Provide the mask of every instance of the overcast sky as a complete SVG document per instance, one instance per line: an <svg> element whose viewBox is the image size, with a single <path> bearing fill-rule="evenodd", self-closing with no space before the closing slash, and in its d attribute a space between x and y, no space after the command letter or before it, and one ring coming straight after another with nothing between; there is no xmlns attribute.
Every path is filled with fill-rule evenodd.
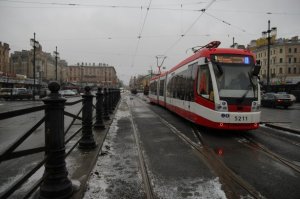
<svg viewBox="0 0 300 199"><path fill-rule="evenodd" d="M156 0L44 0L0 0L0 41L10 44L11 52L30 49L30 40L36 32L36 40L40 42L45 52L53 53L56 45L61 59L65 59L69 65L79 62L96 63L106 63L115 67L119 78L127 84L131 76L142 74L147 74L150 69L157 70L157 55L163 55L167 57L163 65L168 69L193 53L186 50L195 46L204 45L213 40L221 40L221 47L230 47L234 36L236 43L246 45L252 40L261 37L261 32L268 29L268 20L271 20L271 27L277 27L277 38L284 37L300 36L300 0L294 0Z"/></svg>

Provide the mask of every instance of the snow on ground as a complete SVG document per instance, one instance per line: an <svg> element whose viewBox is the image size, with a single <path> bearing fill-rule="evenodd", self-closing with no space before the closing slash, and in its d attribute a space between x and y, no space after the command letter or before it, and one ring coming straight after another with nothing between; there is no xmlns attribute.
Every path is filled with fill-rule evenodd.
<svg viewBox="0 0 300 199"><path fill-rule="evenodd" d="M87 190L83 198L86 199L92 199L101 198L105 199L109 198L136 199L146 198L144 191L141 174L139 170L137 148L130 125L123 129L126 122L130 122L130 112L125 108L121 106L117 112L116 115L106 139L103 145L102 151L89 179L87 186ZM203 198L212 199L225 199L226 195L222 189L218 178L212 179L182 179L179 181L167 181L164 179L160 179L152 174L151 171L148 171L156 198L169 199L180 199L184 198L189 199Z"/></svg>
<svg viewBox="0 0 300 199"><path fill-rule="evenodd" d="M155 193L158 198L169 199L183 199L181 198L190 199L197 199L201 198L206 199L226 199L226 196L224 192L221 188L221 186L222 186L217 178L210 180L204 179L198 178L200 179L183 179L179 181L168 181L166 182L162 179L152 179L152 183L154 183L154 184L153 188Z"/></svg>
<svg viewBox="0 0 300 199"><path fill-rule="evenodd" d="M103 145L102 151L93 170L87 185L87 190L83 198L85 199L106 198L119 198L134 199L145 198L141 176L138 168L137 155L137 151L133 135L130 129L121 129L118 125L119 122L128 122L130 114L128 110L124 110L121 106L117 112L114 120L111 126L106 139Z"/></svg>

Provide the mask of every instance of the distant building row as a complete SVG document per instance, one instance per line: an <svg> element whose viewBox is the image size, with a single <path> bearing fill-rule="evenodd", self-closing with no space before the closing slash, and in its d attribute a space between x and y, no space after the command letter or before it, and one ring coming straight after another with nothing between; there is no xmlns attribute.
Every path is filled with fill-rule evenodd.
<svg viewBox="0 0 300 199"><path fill-rule="evenodd" d="M41 82L47 83L50 81L56 80L56 74L57 76L57 81L64 83L71 83L84 86L85 85L105 85L116 86L118 80L115 68L106 64L102 63L98 64L77 63L77 65L68 65L65 60L58 60L56 70L56 63L55 56L48 53L42 51L42 45L36 48L35 63L35 72L36 70L35 78L38 85L40 81ZM8 44L0 42L0 78L4 77L12 79L16 77L24 76L26 78L34 79L33 68L33 50L28 50L16 51L9 56L10 49ZM3 80L0 87L3 87ZM4 81L7 83L10 81Z"/></svg>

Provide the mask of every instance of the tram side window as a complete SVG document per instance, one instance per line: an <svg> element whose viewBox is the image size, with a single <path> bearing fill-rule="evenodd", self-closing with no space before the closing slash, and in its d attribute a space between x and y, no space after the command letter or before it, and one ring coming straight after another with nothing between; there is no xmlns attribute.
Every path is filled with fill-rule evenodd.
<svg viewBox="0 0 300 199"><path fill-rule="evenodd" d="M208 66L209 65L203 65L201 66L200 66L198 74L197 91L198 94L203 97L212 101L213 101L213 91L211 78L210 73Z"/></svg>
<svg viewBox="0 0 300 199"><path fill-rule="evenodd" d="M154 95L158 94L157 93L157 82L152 82L150 85L150 93Z"/></svg>
<svg viewBox="0 0 300 199"><path fill-rule="evenodd" d="M185 75L183 71L178 77L178 88L177 86L178 90L178 97L176 98L183 100L184 100L185 96Z"/></svg>
<svg viewBox="0 0 300 199"><path fill-rule="evenodd" d="M164 84L165 80L160 80L160 84L159 87L160 85L159 90L159 95L162 96L163 96L164 86Z"/></svg>
<svg viewBox="0 0 300 199"><path fill-rule="evenodd" d="M194 85L195 75L194 70L197 69L196 65L198 64L196 63L189 65L185 76L186 80L185 91L186 89L185 96L185 100L190 101L194 101L194 91L193 87Z"/></svg>
<svg viewBox="0 0 300 199"><path fill-rule="evenodd" d="M181 81L180 80L180 76L176 75L174 78L174 88L173 86L174 90L173 88L174 93L173 94L174 98L175 98L179 99L180 97L180 93L181 95L180 90L180 85Z"/></svg>
<svg viewBox="0 0 300 199"><path fill-rule="evenodd" d="M173 96L172 91L173 93L172 88L173 77L169 77L171 78L167 81L166 96L168 97L172 97Z"/></svg>

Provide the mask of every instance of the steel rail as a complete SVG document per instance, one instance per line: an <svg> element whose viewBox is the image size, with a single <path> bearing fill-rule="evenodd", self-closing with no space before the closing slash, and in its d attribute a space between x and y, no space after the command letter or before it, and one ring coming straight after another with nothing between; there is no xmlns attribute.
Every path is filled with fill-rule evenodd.
<svg viewBox="0 0 300 199"><path fill-rule="evenodd" d="M295 171L299 173L300 173L300 166L299 166L291 161L273 152L267 148L267 147L251 138L245 135L243 135L243 137L253 144L255 144L257 148L258 148L274 160L278 162L282 163ZM251 147L251 146L243 142L246 146Z"/></svg>
<svg viewBox="0 0 300 199"><path fill-rule="evenodd" d="M133 120L132 115L132 114L130 114L131 116L129 117L133 128L133 132L137 148L138 153L139 161L140 166L143 180L144 184L145 191L146 193L147 199L153 199L155 198L154 195L152 188L151 183L147 170L143 155L139 141L137 133L138 131L136 125ZM129 105L129 109L130 113L132 113L130 106Z"/></svg>
<svg viewBox="0 0 300 199"><path fill-rule="evenodd" d="M191 146L203 156L208 163L211 168L216 172L221 179L226 181L227 183L231 180L234 182L246 191L253 197L258 199L262 197L260 193L246 181L236 174L227 166L226 166L224 162L217 157L212 149L206 145L206 143L203 139L199 131L193 126L192 128L193 132L199 135L199 140L202 145L200 145L192 141L175 127L164 119L158 115L157 116L164 124L170 128L172 132L180 138L186 143ZM230 191L234 192L234 189ZM240 196L236 196L234 197L238 197Z"/></svg>
<svg viewBox="0 0 300 199"><path fill-rule="evenodd" d="M264 134L268 136L270 136L276 139L281 140L285 142L287 142L298 147L300 147L300 142L297 142L295 141L282 136L278 136L276 133L276 135L271 133L265 132L267 131L261 130L263 129L267 129L264 127L262 127L262 129L259 129L257 130L260 130L260 134ZM270 128L274 129L275 128L269 127ZM277 128L276 130L278 130Z"/></svg>

